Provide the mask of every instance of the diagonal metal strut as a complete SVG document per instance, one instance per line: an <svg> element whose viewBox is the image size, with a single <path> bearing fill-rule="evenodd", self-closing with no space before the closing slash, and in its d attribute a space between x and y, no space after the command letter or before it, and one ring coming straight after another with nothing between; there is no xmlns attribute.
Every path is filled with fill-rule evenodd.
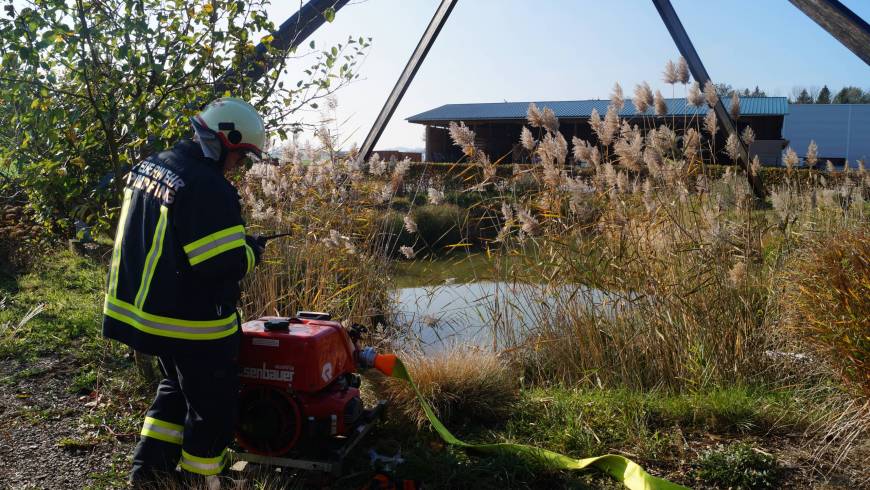
<svg viewBox="0 0 870 490"><path fill-rule="evenodd" d="M309 36L326 22L325 12L331 7L336 13L347 4L349 0L308 0L297 12L286 19L277 30L271 33L273 40L268 46L262 42L257 45L253 55L244 60L238 72L232 69L227 70L215 83L213 93L220 95L225 91L233 89L231 85L233 78L240 74L252 82L262 77L268 69L272 68L273 61L269 53L270 49L280 52L290 51L306 40Z"/></svg>
<svg viewBox="0 0 870 490"><path fill-rule="evenodd" d="M411 82L458 0L442 0L423 35L401 74L368 134L359 152L359 158L367 160L370 156L375 145L379 139Z"/></svg>
<svg viewBox="0 0 870 490"><path fill-rule="evenodd" d="M652 0L670 34L682 56L686 59L688 66L693 77L702 87L711 79L679 18L669 0ZM762 199L765 194L760 176L753 176L750 170L750 162L748 156L748 150L737 131L736 122L732 120L721 99L719 99L713 108L719 121L727 132L738 137L739 145L739 158L743 160L750 185L756 198Z"/></svg>
<svg viewBox="0 0 870 490"><path fill-rule="evenodd" d="M870 25L860 17L837 0L788 0L795 6L870 66Z"/></svg>

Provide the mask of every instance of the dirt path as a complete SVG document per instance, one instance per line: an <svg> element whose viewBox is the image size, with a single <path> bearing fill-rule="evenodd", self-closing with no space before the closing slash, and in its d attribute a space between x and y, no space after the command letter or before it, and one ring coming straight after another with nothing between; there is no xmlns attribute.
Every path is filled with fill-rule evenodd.
<svg viewBox="0 0 870 490"><path fill-rule="evenodd" d="M100 426L96 412L98 402L69 391L74 375L64 368L65 363L58 359L43 359L34 364L26 365L8 359L0 369L0 489L45 489L118 488L128 463L123 455L130 454L133 444L133 437L110 437Z"/></svg>

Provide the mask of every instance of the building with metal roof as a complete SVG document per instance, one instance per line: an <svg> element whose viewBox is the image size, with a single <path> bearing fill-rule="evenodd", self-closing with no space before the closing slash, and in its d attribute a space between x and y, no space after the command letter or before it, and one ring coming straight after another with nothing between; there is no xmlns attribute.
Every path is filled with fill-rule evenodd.
<svg viewBox="0 0 870 490"><path fill-rule="evenodd" d="M821 161L830 160L839 166L847 160L852 166L856 166L858 160L862 159L866 162L870 162L870 104L791 104L783 125L783 136L789 141L789 145L800 155L805 154L810 141L815 141L818 148L818 154Z"/></svg>
<svg viewBox="0 0 870 490"><path fill-rule="evenodd" d="M448 104L407 118L411 123L443 123L453 121L505 120L525 120L530 102L505 102L499 103ZM533 102L540 108L549 107L559 119L589 118L594 108L603 116L607 110L610 100L577 100L575 101L545 101ZM782 116L788 113L789 105L786 97L745 97L740 99L740 113L747 116L768 115ZM684 98L665 99L668 108L667 116L683 116L706 115L708 109L706 105L699 107L690 106ZM620 117L655 116L654 108L650 107L645 113L638 114L631 99L625 101L624 107L619 113Z"/></svg>
<svg viewBox="0 0 870 490"><path fill-rule="evenodd" d="M492 158L520 162L528 160L528 155L519 146L520 130L526 122L526 115L530 102L447 104L407 118L408 122L426 125L426 160L431 161L459 161L462 152L451 143L446 129L451 121L464 122L476 132L479 146ZM749 124L756 133L756 141L750 149L751 154L757 154L765 164L777 164L786 141L782 137L783 119L790 109L786 97L742 97L740 101L740 117L737 122L739 131ZM665 123L672 128L701 127L708 109L706 105L695 107L688 105L685 98L665 99L669 112L664 116L656 116L653 108L638 114L630 98L626 102L619 115L642 128ZM603 118L610 100L577 100L573 101L542 101L534 103L540 108L549 107L560 120L560 131L569 143L574 136L589 141L594 141L588 120L594 108ZM718 149L723 148L726 135L720 134L714 146Z"/></svg>

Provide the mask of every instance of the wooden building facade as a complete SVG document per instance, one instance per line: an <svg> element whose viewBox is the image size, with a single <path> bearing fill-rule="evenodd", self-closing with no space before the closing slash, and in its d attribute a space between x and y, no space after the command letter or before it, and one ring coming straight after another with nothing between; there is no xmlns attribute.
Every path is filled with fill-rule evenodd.
<svg viewBox="0 0 870 490"><path fill-rule="evenodd" d="M527 125L526 114L529 103L459 104L446 105L408 118L409 122L425 125L426 160L433 162L455 162L462 158L461 150L452 143L448 131L450 121L463 122L476 132L478 146L494 160L517 163L528 163L530 156L519 143L522 126ZM788 108L787 99L778 97L754 97L741 99L741 115L736 122L740 131L749 125L756 134L756 141L749 150L752 155L758 155L763 164L776 165L787 142L782 136L783 120ZM680 133L688 127L702 130L706 107L698 108L688 106L683 99L668 99L669 113L660 118L651 113L637 114L631 101L627 101L619 116L642 129L647 129L664 124ZM539 108L550 107L559 119L561 132L570 145L574 135L593 144L596 140L587 121L595 108L603 119L609 101L580 101L535 102ZM713 145L717 153L716 162L729 161L723 151L727 135L721 129ZM704 144L705 157L709 158L708 144Z"/></svg>

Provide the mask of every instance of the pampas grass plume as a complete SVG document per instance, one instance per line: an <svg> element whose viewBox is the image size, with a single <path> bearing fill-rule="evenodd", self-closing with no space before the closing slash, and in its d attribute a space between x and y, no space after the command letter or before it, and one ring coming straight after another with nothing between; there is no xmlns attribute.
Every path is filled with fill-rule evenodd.
<svg viewBox="0 0 870 490"><path fill-rule="evenodd" d="M677 76L678 80L681 84L685 85L689 83L690 76L689 69L686 59L680 55L677 65Z"/></svg>
<svg viewBox="0 0 870 490"><path fill-rule="evenodd" d="M655 111L656 115L660 116L664 116L668 113L668 108L664 98L659 90L656 90L654 100Z"/></svg>
<svg viewBox="0 0 870 490"><path fill-rule="evenodd" d="M674 84L678 82L679 78L678 71L676 66L672 60L668 60L665 66L663 73L663 81L668 84Z"/></svg>
<svg viewBox="0 0 870 490"><path fill-rule="evenodd" d="M715 112L711 109L709 109L706 114L704 120L704 126L711 138L715 138L718 131L718 125L717 118Z"/></svg>
<svg viewBox="0 0 870 490"><path fill-rule="evenodd" d="M818 150L817 145L814 140L810 140L812 141L809 143L805 159L809 167L815 167L818 161Z"/></svg>
<svg viewBox="0 0 870 490"><path fill-rule="evenodd" d="M687 98L687 102L689 106L696 107L700 107L704 102L704 97L701 91L700 86L696 80L689 88Z"/></svg>
<svg viewBox="0 0 870 490"><path fill-rule="evenodd" d="M715 107L719 100L718 94L715 86L712 81L708 80L704 86L704 95L706 102L710 108Z"/></svg>
<svg viewBox="0 0 870 490"><path fill-rule="evenodd" d="M736 121L739 117L740 113L740 104L739 97L735 91L731 96L730 107L729 112L732 119Z"/></svg>
<svg viewBox="0 0 870 490"><path fill-rule="evenodd" d="M624 107L624 98L623 91L621 86L618 82L614 84L613 90L611 94L611 104L617 108L617 111L621 111Z"/></svg>

